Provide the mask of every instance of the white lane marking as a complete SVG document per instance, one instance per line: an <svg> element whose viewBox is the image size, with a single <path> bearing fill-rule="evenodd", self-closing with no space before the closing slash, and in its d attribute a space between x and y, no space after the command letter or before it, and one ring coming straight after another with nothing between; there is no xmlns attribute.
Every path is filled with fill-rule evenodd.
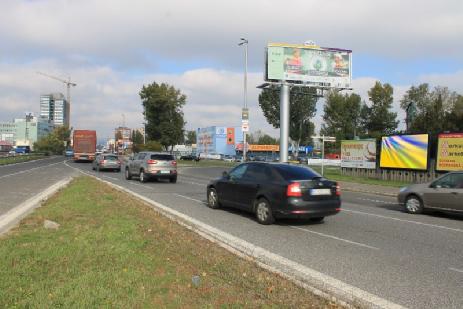
<svg viewBox="0 0 463 309"><path fill-rule="evenodd" d="M463 270L451 267L448 269L456 272L463 273Z"/></svg>
<svg viewBox="0 0 463 309"><path fill-rule="evenodd" d="M191 182L180 180L182 181L178 181L178 182L188 184L199 186L204 186L208 185L205 183L201 183Z"/></svg>
<svg viewBox="0 0 463 309"><path fill-rule="evenodd" d="M366 198L356 198L359 200L367 201L377 203L384 204L395 205L399 205L398 203L385 201L381 200L372 199Z"/></svg>
<svg viewBox="0 0 463 309"><path fill-rule="evenodd" d="M376 250L381 250L377 247L370 246L362 243L361 243L345 239L335 236L319 232L317 232L294 226L289 226L292 228L306 232L318 235L324 237L329 238L340 241L355 245L371 249Z"/></svg>
<svg viewBox="0 0 463 309"><path fill-rule="evenodd" d="M102 177L115 180L121 180L118 178L112 177L104 175L100 175L98 176Z"/></svg>
<svg viewBox="0 0 463 309"><path fill-rule="evenodd" d="M33 168L32 168L25 170L14 173L1 176L0 175L0 179L17 175L25 173L38 169L55 165L60 164L61 164L65 161L61 161L59 162L58 162L46 165Z"/></svg>
<svg viewBox="0 0 463 309"><path fill-rule="evenodd" d="M444 226L426 223L416 221L408 220L392 217L381 215L370 213L359 211L343 208L342 207L342 212L348 212L358 214L375 217L385 219L387 219L400 222L411 223L413 224L425 226L437 228L456 232L463 233L463 229L452 228Z"/></svg>
<svg viewBox="0 0 463 309"><path fill-rule="evenodd" d="M188 197L180 194L174 193L174 195L180 197L193 201L203 204L205 203L203 201Z"/></svg>

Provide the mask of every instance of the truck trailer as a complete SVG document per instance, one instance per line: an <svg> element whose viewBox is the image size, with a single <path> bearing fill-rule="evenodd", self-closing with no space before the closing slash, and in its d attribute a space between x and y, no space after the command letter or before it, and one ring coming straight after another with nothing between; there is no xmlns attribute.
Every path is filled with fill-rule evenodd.
<svg viewBox="0 0 463 309"><path fill-rule="evenodd" d="M96 131L92 130L74 130L73 135L73 147L74 153L73 157L74 161L92 161L95 159L96 147Z"/></svg>

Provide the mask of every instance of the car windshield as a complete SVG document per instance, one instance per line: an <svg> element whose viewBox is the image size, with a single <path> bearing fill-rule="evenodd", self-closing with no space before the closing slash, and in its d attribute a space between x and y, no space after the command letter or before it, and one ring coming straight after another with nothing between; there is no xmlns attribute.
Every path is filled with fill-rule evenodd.
<svg viewBox="0 0 463 309"><path fill-rule="evenodd" d="M301 180L317 178L323 177L311 169L307 167L303 167L290 165L276 165L275 167L281 175L285 180Z"/></svg>
<svg viewBox="0 0 463 309"><path fill-rule="evenodd" d="M162 160L169 161L174 160L173 156L172 155L164 154L153 154L152 156L151 154L151 159L154 160Z"/></svg>

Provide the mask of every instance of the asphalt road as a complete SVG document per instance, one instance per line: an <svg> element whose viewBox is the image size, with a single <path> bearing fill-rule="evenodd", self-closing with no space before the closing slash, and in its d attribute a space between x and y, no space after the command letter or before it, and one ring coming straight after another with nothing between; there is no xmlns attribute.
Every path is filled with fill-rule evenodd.
<svg viewBox="0 0 463 309"><path fill-rule="evenodd" d="M343 208L340 214L326 218L324 224L310 224L304 221L284 220L270 226L259 225L251 214L229 209L212 210L205 206L206 196L206 185L210 179L219 176L224 168L180 168L178 183L158 182L140 183L136 178L130 181L124 180L123 173L105 172L97 173L91 170L91 164L67 162L69 166L82 170L129 189L221 230L282 256L395 303L411 308L463 308L463 216L436 214L415 216L403 213L394 198L375 195L350 192L342 192ZM43 168L43 174L72 173L71 169L65 172L62 163ZM23 177L24 187L29 187L32 177ZM0 171L0 187L3 191L4 180ZM58 169L52 173L44 172L50 169Z"/></svg>
<svg viewBox="0 0 463 309"><path fill-rule="evenodd" d="M1 215L44 190L60 180L77 173L64 164L65 158L61 155L28 162L9 165L0 166L0 215Z"/></svg>

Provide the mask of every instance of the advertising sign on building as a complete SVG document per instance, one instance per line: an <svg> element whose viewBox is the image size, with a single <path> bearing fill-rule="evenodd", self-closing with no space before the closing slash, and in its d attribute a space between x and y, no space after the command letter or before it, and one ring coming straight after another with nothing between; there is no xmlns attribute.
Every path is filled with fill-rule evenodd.
<svg viewBox="0 0 463 309"><path fill-rule="evenodd" d="M463 170L463 133L451 133L447 134L438 134L438 146L437 155L436 170L441 171L458 171Z"/></svg>
<svg viewBox="0 0 463 309"><path fill-rule="evenodd" d="M215 131L216 136L221 137L225 136L226 134L226 128L224 127L216 127L216 133Z"/></svg>
<svg viewBox="0 0 463 309"><path fill-rule="evenodd" d="M235 129L233 128L227 128L227 144L230 145L234 145L235 143Z"/></svg>
<svg viewBox="0 0 463 309"><path fill-rule="evenodd" d="M341 140L341 167L354 168L374 169L376 166L376 144L375 140Z"/></svg>
<svg viewBox="0 0 463 309"><path fill-rule="evenodd" d="M351 82L351 58L352 52L349 50L290 44L269 43L267 49L266 79L270 81L277 81L281 80L319 84L327 87L346 88L350 88Z"/></svg>

